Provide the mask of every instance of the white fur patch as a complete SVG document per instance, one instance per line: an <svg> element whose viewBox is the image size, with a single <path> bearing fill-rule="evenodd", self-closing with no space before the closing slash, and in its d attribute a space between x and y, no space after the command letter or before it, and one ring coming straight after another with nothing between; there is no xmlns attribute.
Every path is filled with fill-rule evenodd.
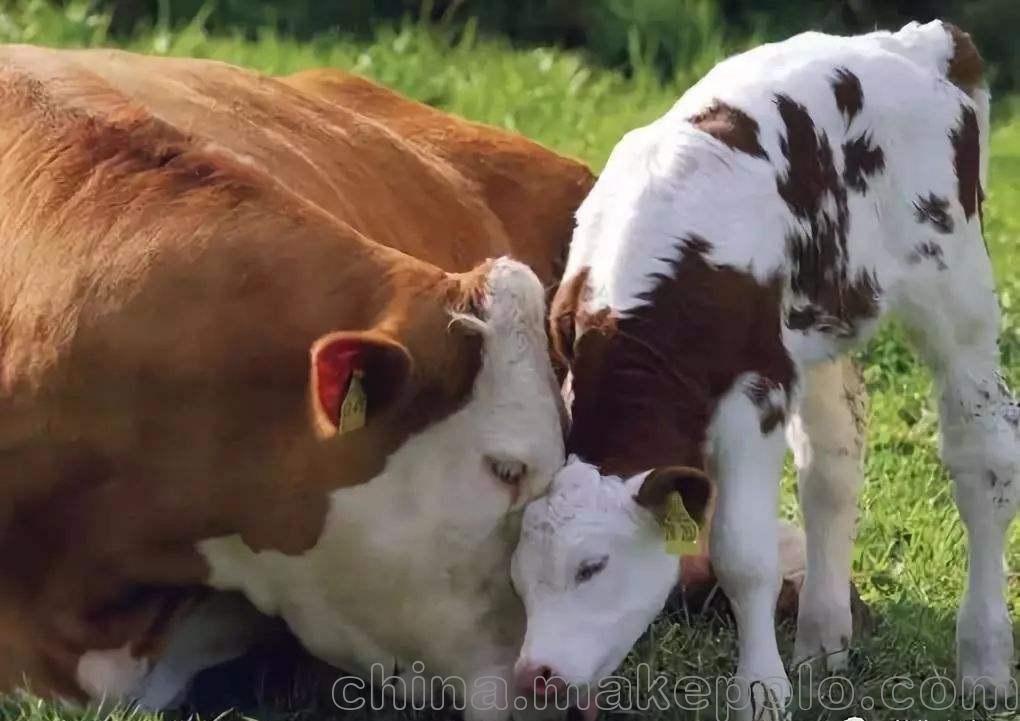
<svg viewBox="0 0 1020 721"><path fill-rule="evenodd" d="M149 669L149 659L133 657L129 643L123 647L115 650L89 651L80 656L77 668L77 680L79 685L92 699L116 701L133 698Z"/></svg>

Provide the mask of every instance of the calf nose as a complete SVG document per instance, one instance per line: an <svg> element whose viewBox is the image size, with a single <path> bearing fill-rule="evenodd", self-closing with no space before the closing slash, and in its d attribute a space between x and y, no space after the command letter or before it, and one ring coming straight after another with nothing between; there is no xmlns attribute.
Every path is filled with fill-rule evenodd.
<svg viewBox="0 0 1020 721"><path fill-rule="evenodd" d="M558 693L565 693L567 689L566 683L561 677L557 675L549 665L541 664L524 663L518 665L515 671L515 685L519 693L523 695L545 696L554 690Z"/></svg>

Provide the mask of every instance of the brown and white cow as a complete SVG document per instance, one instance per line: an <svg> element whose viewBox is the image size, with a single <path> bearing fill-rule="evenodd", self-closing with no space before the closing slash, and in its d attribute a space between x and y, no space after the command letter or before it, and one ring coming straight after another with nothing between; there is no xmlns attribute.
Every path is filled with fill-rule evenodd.
<svg viewBox="0 0 1020 721"><path fill-rule="evenodd" d="M353 671L425 662L428 674L508 677L523 634L524 615L506 574L515 533L507 513L543 490L563 460L561 424L544 330L544 287L554 283L569 238L572 213L592 184L589 170L517 136L446 116L335 70L277 80L217 62L11 46L0 48L0 549L0 691L27 683L37 692L73 699L117 695L163 705L204 665L199 648L207 637L220 657L235 652L228 634L247 632L229 598L207 599L208 589L241 591L262 612L281 615L313 654Z"/></svg>
<svg viewBox="0 0 1020 721"><path fill-rule="evenodd" d="M573 422L566 449L574 458L557 476L548 496L528 506L512 572L528 613L528 629L518 667L521 685L589 687L614 669L665 602L678 570L659 528L677 494L694 520L701 521L714 494L709 550L715 572L733 605L740 636L736 678L741 719L787 698L791 688L776 643L773 616L779 585L777 502L787 420L801 467L800 494L807 535L807 569L801 596L794 662L816 660L834 670L845 666L851 629L849 573L860 475L860 428L852 377L832 360L866 340L885 312L895 312L915 334L940 390L942 450L969 540L968 582L957 625L958 669L965 691L1001 697L1017 689L1011 674L1012 630L1004 595L1004 539L1020 500L1020 409L1001 379L996 342L1000 319L990 261L982 241L981 210L987 163L989 97L981 78L981 59L966 33L940 22L848 38L808 33L731 58L717 66L661 119L624 137L580 211L563 283L551 310L554 341L571 366Z"/></svg>

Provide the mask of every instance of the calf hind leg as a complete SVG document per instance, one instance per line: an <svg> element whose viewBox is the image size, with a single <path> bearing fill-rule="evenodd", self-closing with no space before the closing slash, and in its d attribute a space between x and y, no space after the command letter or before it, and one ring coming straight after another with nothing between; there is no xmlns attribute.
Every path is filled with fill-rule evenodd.
<svg viewBox="0 0 1020 721"><path fill-rule="evenodd" d="M1004 563L1006 535L1020 503L1020 407L1002 379L998 359L997 338L1000 319L989 262L977 239L965 266L946 274L943 284L915 291L901 306L902 315L919 339L920 349L932 369L938 387L942 459L953 479L956 502L968 536L968 570L966 590L957 621L957 665L965 695L1002 698L1017 691L1011 670L1013 653L1012 628L1005 598L1006 571Z"/></svg>
<svg viewBox="0 0 1020 721"><path fill-rule="evenodd" d="M788 427L787 433L798 470L799 499L804 519L806 542L806 571L800 597L794 660L795 666L808 661L831 671L845 670L852 628L850 571L858 511L857 500L863 477L862 466L867 408L866 394L858 369L849 357L815 366L806 373L799 406Z"/></svg>

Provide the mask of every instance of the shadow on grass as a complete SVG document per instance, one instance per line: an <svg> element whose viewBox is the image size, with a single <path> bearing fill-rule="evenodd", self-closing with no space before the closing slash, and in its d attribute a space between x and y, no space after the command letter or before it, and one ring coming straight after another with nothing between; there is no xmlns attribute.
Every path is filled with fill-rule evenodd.
<svg viewBox="0 0 1020 721"><path fill-rule="evenodd" d="M856 716L869 721L962 721L966 719L1001 721L1020 718L1020 701L1012 700L992 711L993 704L975 698L976 706L960 703L954 680L954 612L902 600L877 605L859 626L846 675L828 677L803 671L791 673L796 692L792 721L843 721ZM199 676L185 715L196 713L207 719L233 709L231 715L269 721L315 719L394 721L439 721L458 717L457 712L426 713L394 710L378 698L365 697L365 711L340 711L333 702L332 689L343 673L309 656L294 640L288 638ZM736 647L736 632L725 604L713 603L707 615L694 615L681 602L674 601L637 645L622 672L637 686L641 681L639 664L646 664L645 679L661 674L670 680L670 690L681 676L721 678L731 673ZM661 710L654 708L601 714L604 721L621 721L639 718L655 721L719 721L728 717L725 712L714 712L715 694L709 696L710 709L697 711L687 702ZM795 624L790 618L779 620L782 657L790 660ZM373 701L388 710L372 711ZM1020 621L1015 634L1020 637Z"/></svg>

